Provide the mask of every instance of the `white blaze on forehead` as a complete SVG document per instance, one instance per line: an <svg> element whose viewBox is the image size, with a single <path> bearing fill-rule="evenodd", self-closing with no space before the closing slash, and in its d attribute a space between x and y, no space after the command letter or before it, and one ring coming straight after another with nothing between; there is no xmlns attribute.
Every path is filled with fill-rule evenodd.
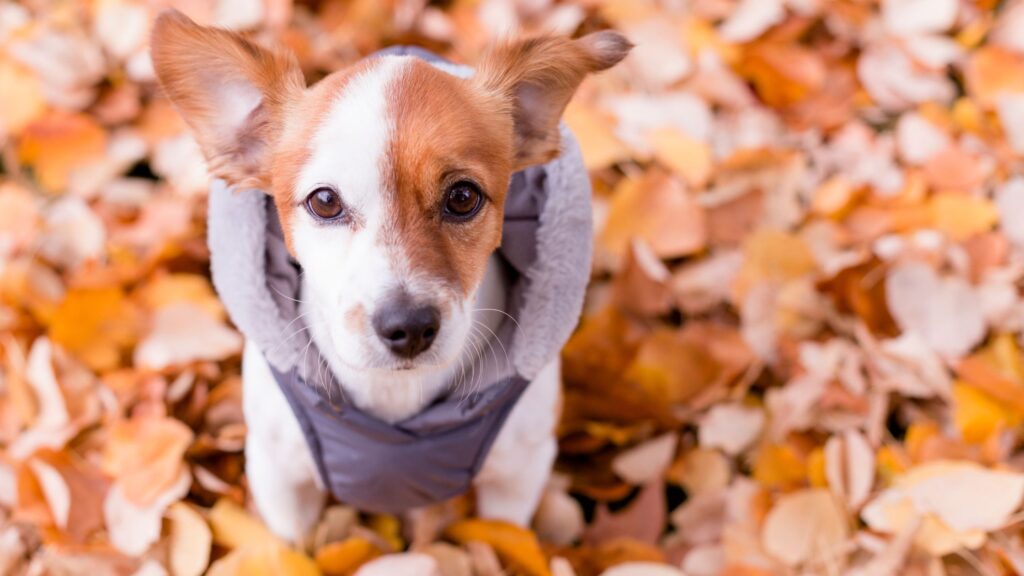
<svg viewBox="0 0 1024 576"><path fill-rule="evenodd" d="M295 191L296 202L300 202L317 187L327 185L335 187L356 223L318 223L304 208L297 209L292 231L296 250L309 286L323 306L344 308L328 311L338 317L357 303L370 310L389 288L398 282L394 263L378 240L387 214L385 203L393 196L386 191L382 172L394 122L388 115L390 86L407 62L406 58L382 58L369 68L350 80L331 106L310 144L310 159L300 172Z"/></svg>
<svg viewBox="0 0 1024 576"><path fill-rule="evenodd" d="M357 208L368 202L379 200L382 190L381 166L394 126L394 120L388 116L389 99L388 91L394 80L408 63L408 57L386 57L380 59L346 84L345 88L331 106L322 124L312 138L310 159L300 173L295 192L299 201L320 184L331 184L337 188L348 205Z"/></svg>

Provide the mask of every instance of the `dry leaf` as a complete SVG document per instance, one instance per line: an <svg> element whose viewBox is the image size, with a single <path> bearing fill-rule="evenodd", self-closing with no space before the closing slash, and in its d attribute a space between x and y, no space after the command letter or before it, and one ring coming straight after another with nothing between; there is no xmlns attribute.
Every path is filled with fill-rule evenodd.
<svg viewBox="0 0 1024 576"><path fill-rule="evenodd" d="M191 475L187 468L182 468L179 475L165 491L156 495L155 499L145 505L137 505L126 497L122 487L116 483L107 493L103 506L103 514L109 537L113 545L120 551L128 555L137 556L141 555L159 538L162 518L165 510L169 505L185 496L191 484Z"/></svg>
<svg viewBox="0 0 1024 576"><path fill-rule="evenodd" d="M807 489L782 496L766 517L762 533L762 543L768 552L789 566L797 566L807 562L824 560L837 554L849 535L848 521L832 494L826 490Z"/></svg>
<svg viewBox="0 0 1024 576"><path fill-rule="evenodd" d="M201 308L189 302L183 301L168 304L156 312L152 331L139 342L134 355L134 361L138 366L157 370L174 365L180 365L199 360L219 360L241 353L243 341L239 334L211 317Z"/></svg>
<svg viewBox="0 0 1024 576"><path fill-rule="evenodd" d="M24 129L18 150L19 160L34 169L35 175L43 186L54 192L64 189L73 170L99 158L106 149L107 134L97 123L88 116L68 113L54 113L35 120Z"/></svg>
<svg viewBox="0 0 1024 576"><path fill-rule="evenodd" d="M462 544L473 541L477 541L490 545L504 561L516 569L530 576L550 576L546 560L534 535L525 529L504 522L478 519L466 519L449 526L445 531L445 535L456 542Z"/></svg>
<svg viewBox="0 0 1024 576"><path fill-rule="evenodd" d="M673 459L678 441L677 434L669 433L647 441L626 451L619 454L612 463L612 468L618 476L633 484L646 484L661 477Z"/></svg>
<svg viewBox="0 0 1024 576"><path fill-rule="evenodd" d="M825 474L829 486L836 495L847 503L849 509L857 510L865 503L871 492L874 482L876 465L874 452L863 435L856 431L848 431L841 436L834 436L827 441L824 448L825 466Z"/></svg>
<svg viewBox="0 0 1024 576"><path fill-rule="evenodd" d="M886 297L889 308L898 325L905 333L910 332L923 339L938 353L956 357L966 353L982 340L987 329L974 289L963 279L956 277L940 277L929 265L918 262L907 262L893 267L888 273L886 283Z"/></svg>
<svg viewBox="0 0 1024 576"><path fill-rule="evenodd" d="M601 573L601 576L686 576L682 571L663 564L659 564L647 562L627 562L616 566Z"/></svg>
<svg viewBox="0 0 1024 576"><path fill-rule="evenodd" d="M214 543L229 548L238 548L252 546L264 549L271 549L280 545L280 541L261 523L228 499L220 499L209 512L207 518L212 531Z"/></svg>
<svg viewBox="0 0 1024 576"><path fill-rule="evenodd" d="M177 502L169 507L167 514L170 521L170 569L172 576L199 576L204 573L209 563L212 534L208 525L201 515L192 507L185 503Z"/></svg>
<svg viewBox="0 0 1024 576"><path fill-rule="evenodd" d="M706 230L703 210L677 179L663 174L653 173L646 177L638 180L624 180L616 190L611 203L609 217L598 239L599 245L617 259L623 257L633 236L642 238L655 254L661 258L682 256L701 250L706 240Z"/></svg>
<svg viewBox="0 0 1024 576"><path fill-rule="evenodd" d="M313 561L305 555L285 547L279 543L265 546L246 546L238 548L213 563L206 575L211 576L319 576L320 572Z"/></svg>
<svg viewBox="0 0 1024 576"><path fill-rule="evenodd" d="M881 4L883 20L888 31L896 35L909 36L914 34L942 32L952 27L956 20L959 6L957 0L883 0Z"/></svg>
<svg viewBox="0 0 1024 576"><path fill-rule="evenodd" d="M701 447L709 449L718 448L727 454L735 456L746 450L760 435L765 424L765 416L763 411L755 407L749 407L738 404L720 404L715 406L701 419L698 432Z"/></svg>
<svg viewBox="0 0 1024 576"><path fill-rule="evenodd" d="M922 518L923 523L915 536L915 543L933 554L940 555L949 553L961 547L976 549L986 541L986 532L1003 526L1010 515L1019 508L1024 497L1024 475L1003 471L990 470L973 463L961 461L936 461L921 465L896 478L892 487L881 493L864 508L861 516L872 529L886 533L900 533L910 524Z"/></svg>
<svg viewBox="0 0 1024 576"><path fill-rule="evenodd" d="M444 576L441 571L436 560L429 555L416 553L404 553L384 556L364 565L356 572L354 576L390 576L398 574L412 576Z"/></svg>
<svg viewBox="0 0 1024 576"><path fill-rule="evenodd" d="M317 567L324 573L331 576L348 576L359 571L360 567L382 554L381 550L367 539L357 536L353 536L342 541L329 543L318 550L315 557Z"/></svg>
<svg viewBox="0 0 1024 576"><path fill-rule="evenodd" d="M116 484L125 498L135 505L142 507L150 505L173 484L177 482L184 467L183 456L193 438L193 432L178 420L171 418L151 418L141 417L115 423L109 430L110 435L104 451L102 465L103 471L116 479Z"/></svg>

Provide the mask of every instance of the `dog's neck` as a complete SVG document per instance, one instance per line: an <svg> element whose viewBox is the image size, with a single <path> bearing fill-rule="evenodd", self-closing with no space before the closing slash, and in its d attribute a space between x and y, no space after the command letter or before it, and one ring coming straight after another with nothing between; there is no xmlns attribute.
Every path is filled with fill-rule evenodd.
<svg viewBox="0 0 1024 576"><path fill-rule="evenodd" d="M330 369L341 386L346 399L354 404L361 410L389 423L401 421L421 411L455 384L478 388L491 383L472 381L462 382L466 366L472 365L482 351L487 350L503 319L506 305L507 275L498 256L491 256L482 282L473 305L473 324L481 329L472 330L458 360L445 367L397 371L379 371L357 370L325 355L325 369ZM313 320L309 325L312 341L321 350L328 350L330 340L325 327ZM305 303L310 299L303 297L300 313L311 319Z"/></svg>

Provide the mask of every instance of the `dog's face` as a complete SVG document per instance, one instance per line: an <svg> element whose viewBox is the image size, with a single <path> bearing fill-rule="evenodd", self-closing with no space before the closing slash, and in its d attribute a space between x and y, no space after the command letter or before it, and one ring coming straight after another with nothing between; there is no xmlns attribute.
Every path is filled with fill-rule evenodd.
<svg viewBox="0 0 1024 576"><path fill-rule="evenodd" d="M307 309L332 340L326 352L353 370L402 370L448 365L458 357L470 334L474 300L489 256L500 244L506 188L512 172L558 155L558 119L584 75L609 67L623 58L631 45L612 31L595 34L576 40L548 37L507 44L491 51L471 78L460 78L414 57L387 56L368 60L333 74L308 89L291 55L255 45L239 35L199 26L174 11L157 19L152 42L153 61L162 86L193 129L214 174L237 187L258 187L272 194L280 215L288 248L303 268Z"/></svg>

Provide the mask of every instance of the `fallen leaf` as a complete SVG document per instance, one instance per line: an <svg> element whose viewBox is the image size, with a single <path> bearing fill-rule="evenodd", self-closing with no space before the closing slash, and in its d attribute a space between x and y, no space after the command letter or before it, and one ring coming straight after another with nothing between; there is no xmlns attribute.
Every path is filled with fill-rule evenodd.
<svg viewBox="0 0 1024 576"><path fill-rule="evenodd" d="M120 421L111 426L103 455L102 468L105 473L115 478L115 483L128 501L140 507L149 506L178 481L184 466L184 454L193 439L193 431L178 420L171 418L158 418L139 417Z"/></svg>
<svg viewBox="0 0 1024 576"><path fill-rule="evenodd" d="M125 496L121 486L115 483L107 493L103 505L103 515L111 543L119 551L132 556L140 556L154 543L159 539L161 528L161 521L167 506L187 495L192 479L188 469L183 467L174 482L163 492L159 494L149 504L140 506L134 503Z"/></svg>
<svg viewBox="0 0 1024 576"><path fill-rule="evenodd" d="M876 465L874 452L861 432L851 430L840 436L834 436L827 441L824 448L825 466L825 473L829 486L836 496L845 501L849 509L857 510L866 502L874 485Z"/></svg>
<svg viewBox="0 0 1024 576"><path fill-rule="evenodd" d="M265 526L231 501L226 499L220 499L210 510L207 516L215 544L231 549L250 546L262 549L273 549L281 544L279 540L269 532Z"/></svg>
<svg viewBox="0 0 1024 576"><path fill-rule="evenodd" d="M278 543L265 546L245 546L234 549L230 553L214 562L206 574L212 576L319 576L320 572L313 561L302 553L294 551Z"/></svg>
<svg viewBox="0 0 1024 576"><path fill-rule="evenodd" d="M738 404L720 404L715 406L700 420L698 432L700 446L709 449L720 448L724 453L734 456L743 452L759 437L765 424L765 416L763 411L755 407L749 407Z"/></svg>
<svg viewBox="0 0 1024 576"><path fill-rule="evenodd" d="M793 567L809 562L823 560L828 557L841 558L838 553L849 534L848 521L831 492L821 489L808 489L784 495L773 507L766 518L762 531L762 541L766 550L787 565Z"/></svg>
<svg viewBox="0 0 1024 576"><path fill-rule="evenodd" d="M55 112L39 118L27 125L23 131L18 150L18 157L21 162L33 168L36 177L44 187L53 192L59 191L67 185L69 177L73 170L101 157L106 148L107 134L90 116L65 112Z"/></svg>
<svg viewBox="0 0 1024 576"><path fill-rule="evenodd" d="M190 505L177 501L168 508L167 515L170 522L169 551L169 565L172 576L199 576L204 573L209 563L212 538L211 530L201 515Z"/></svg>
<svg viewBox="0 0 1024 576"><path fill-rule="evenodd" d="M156 370L176 365L181 365L198 360L219 360L241 353L243 341L238 333L211 317L201 308L189 302L181 301L166 305L156 312L152 330L139 343L135 350L134 361L138 366Z"/></svg>
<svg viewBox="0 0 1024 576"><path fill-rule="evenodd" d="M948 30L955 23L958 12L959 5L956 0L882 0L882 17L888 31L898 36L908 36L916 34L942 32Z"/></svg>
<svg viewBox="0 0 1024 576"><path fill-rule="evenodd" d="M546 560L534 535L530 532L514 525L499 521L476 519L464 519L450 526L445 530L445 536L460 544L465 544L472 541L478 541L492 546L502 559L516 569L530 576L550 576Z"/></svg>
<svg viewBox="0 0 1024 576"><path fill-rule="evenodd" d="M365 564L356 572L354 576L390 576L400 574L404 576L442 576L437 561L429 555L416 553L402 553L384 556Z"/></svg>
<svg viewBox="0 0 1024 576"><path fill-rule="evenodd" d="M50 337L55 344L59 344L79 358L93 369L99 370L112 368L118 364L123 350L135 341L137 332L135 311L121 289L117 287L76 289L70 290L50 319Z"/></svg>
<svg viewBox="0 0 1024 576"><path fill-rule="evenodd" d="M647 562L628 562L613 567L601 573L601 576L686 576L683 572L678 569L662 564L651 563Z"/></svg>
<svg viewBox="0 0 1024 576"><path fill-rule="evenodd" d="M940 277L929 265L918 262L908 262L896 266L889 270L886 282L886 297L889 308L897 323L904 332L910 332L923 339L938 353L956 357L965 354L981 341L987 329L973 288L959 277Z"/></svg>
<svg viewBox="0 0 1024 576"><path fill-rule="evenodd" d="M633 484L646 484L661 477L672 461L678 441L677 435L673 433L668 433L643 443L619 454L612 462L612 468L619 477Z"/></svg>
<svg viewBox="0 0 1024 576"><path fill-rule="evenodd" d="M358 572L362 572L361 567L382 554L381 550L368 540L357 536L353 536L342 541L330 543L318 550L315 557L317 567L325 574L332 576L348 576Z"/></svg>
<svg viewBox="0 0 1024 576"><path fill-rule="evenodd" d="M677 179L663 174L651 173L640 180L626 179L618 186L612 199L609 217L598 238L599 245L616 259L623 258L633 236L642 238L656 256L662 258L683 256L703 249L706 239L706 230L703 210Z"/></svg>
<svg viewBox="0 0 1024 576"><path fill-rule="evenodd" d="M873 499L862 511L861 516L873 530L893 534L902 532L911 523L923 518L923 523L914 539L916 544L936 555L949 553L961 547L976 549L986 541L986 532L1003 526L1009 516L1019 508L1024 497L1024 475L1003 471L990 470L974 463L961 461L933 461L913 468L895 479L892 486Z"/></svg>

